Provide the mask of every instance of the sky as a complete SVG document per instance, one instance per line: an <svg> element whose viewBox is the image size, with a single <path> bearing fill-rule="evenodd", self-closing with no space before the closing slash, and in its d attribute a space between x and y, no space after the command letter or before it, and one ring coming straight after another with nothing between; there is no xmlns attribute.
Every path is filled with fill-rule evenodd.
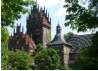
<svg viewBox="0 0 98 71"><path fill-rule="evenodd" d="M73 33L81 35L84 34L89 34L93 31L89 30L89 31L84 33L82 32L79 33L75 30L73 30L69 27L65 27L64 24L66 21L65 20L65 16L67 13L66 14L66 9L64 8L63 7L65 3L64 0L37 0L38 3L40 7L44 8L45 5L45 9L46 8L48 12L50 17L51 17L52 22L51 23L51 32L52 40L56 33L56 27L58 24L59 23L62 29L62 35L63 35L69 32L73 32ZM21 15L21 19L20 19L16 21L15 20L15 24L16 26L18 22L18 26L21 22L21 26L24 27L24 32L26 35L26 22L27 20L26 19L28 16L27 12L25 15ZM10 33L10 36L12 34L13 36L13 29L12 28L8 28L8 29ZM28 7L29 11L31 11L31 6Z"/></svg>

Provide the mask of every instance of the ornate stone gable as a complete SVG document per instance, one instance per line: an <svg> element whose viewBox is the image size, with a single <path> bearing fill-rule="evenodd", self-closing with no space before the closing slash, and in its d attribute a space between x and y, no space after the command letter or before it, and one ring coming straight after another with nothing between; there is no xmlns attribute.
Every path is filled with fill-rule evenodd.
<svg viewBox="0 0 98 71"><path fill-rule="evenodd" d="M25 34L24 33L20 31L21 27L22 26L17 26L16 31L16 33L14 28L14 33L13 34L8 41L8 46L9 50L14 51L16 51L16 49L21 49L19 50L25 51L31 54L33 53L34 49L35 47L36 49L36 46L34 42L30 37L29 35ZM23 29L22 30L23 32Z"/></svg>
<svg viewBox="0 0 98 71"><path fill-rule="evenodd" d="M40 43L41 44L45 47L46 47L47 42L47 38L48 38L50 37L46 35L49 34L51 29L51 18L49 17L49 13L48 15L46 8L45 10L45 6L44 9L40 8L39 10L39 5L33 5L33 8L31 10L31 15L29 15L29 17L27 19L27 34L31 36L32 36L32 40L34 40L36 44L36 45Z"/></svg>

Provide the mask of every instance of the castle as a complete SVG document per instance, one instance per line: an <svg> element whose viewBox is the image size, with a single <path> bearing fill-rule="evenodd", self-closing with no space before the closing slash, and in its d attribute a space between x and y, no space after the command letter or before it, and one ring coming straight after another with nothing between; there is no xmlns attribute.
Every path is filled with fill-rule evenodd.
<svg viewBox="0 0 98 71"><path fill-rule="evenodd" d="M61 35L61 28L59 24L58 25L56 28L56 34L53 40L51 42L51 19L48 14L46 9L39 8L39 5L33 5L33 9L31 11L31 16L30 14L28 18L27 19L27 27L26 25L27 29L27 33L25 34L22 32L24 31L23 27L21 32L21 26L17 25L16 32L14 28L13 36L11 36L8 42L8 46L9 50L15 51L17 49L23 50L31 54L33 53L34 49L35 47L36 49L36 45L40 43L41 44L46 48L50 48L50 47L55 49L57 51L61 58L61 63L63 67L66 64L70 65L74 63L79 57L80 53L79 51L82 47L86 47L91 45L91 38L90 40L91 35L80 35L76 36L72 35L71 36L66 38Z"/></svg>

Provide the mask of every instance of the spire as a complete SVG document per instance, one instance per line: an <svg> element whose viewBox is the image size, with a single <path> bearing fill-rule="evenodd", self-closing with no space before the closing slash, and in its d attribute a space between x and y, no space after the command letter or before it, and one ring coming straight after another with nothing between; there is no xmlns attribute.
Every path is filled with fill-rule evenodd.
<svg viewBox="0 0 98 71"><path fill-rule="evenodd" d="M13 34L15 34L15 30L14 28Z"/></svg>
<svg viewBox="0 0 98 71"><path fill-rule="evenodd" d="M24 29L22 26L22 34L24 30Z"/></svg>
<svg viewBox="0 0 98 71"><path fill-rule="evenodd" d="M37 9L37 6L35 2L33 6L33 10L36 10ZM36 1L37 2L37 1Z"/></svg>
<svg viewBox="0 0 98 71"><path fill-rule="evenodd" d="M17 25L17 33L21 32L20 31L20 26Z"/></svg>
<svg viewBox="0 0 98 71"><path fill-rule="evenodd" d="M51 17L50 19L50 25L51 23Z"/></svg>
<svg viewBox="0 0 98 71"><path fill-rule="evenodd" d="M41 6L40 11L42 11L42 7Z"/></svg>
<svg viewBox="0 0 98 71"><path fill-rule="evenodd" d="M38 5L38 12L39 10L39 3Z"/></svg>
<svg viewBox="0 0 98 71"><path fill-rule="evenodd" d="M17 25L18 27L18 22Z"/></svg>
<svg viewBox="0 0 98 71"><path fill-rule="evenodd" d="M45 10L45 5L44 7L44 12Z"/></svg>
<svg viewBox="0 0 98 71"><path fill-rule="evenodd" d="M49 19L49 12L48 14L48 21Z"/></svg>
<svg viewBox="0 0 98 71"><path fill-rule="evenodd" d="M46 11L46 18L47 16L47 9Z"/></svg>
<svg viewBox="0 0 98 71"><path fill-rule="evenodd" d="M21 24L20 22L20 26L21 28Z"/></svg>
<svg viewBox="0 0 98 71"><path fill-rule="evenodd" d="M45 15L45 10L46 10L44 5L44 13Z"/></svg>
<svg viewBox="0 0 98 71"><path fill-rule="evenodd" d="M61 28L59 24L59 21L56 29L56 33L61 33Z"/></svg>

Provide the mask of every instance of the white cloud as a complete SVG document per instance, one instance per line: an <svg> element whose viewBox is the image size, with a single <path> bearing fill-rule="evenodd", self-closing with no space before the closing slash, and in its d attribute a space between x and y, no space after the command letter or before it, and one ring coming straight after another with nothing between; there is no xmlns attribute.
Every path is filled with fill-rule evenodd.
<svg viewBox="0 0 98 71"><path fill-rule="evenodd" d="M59 3L59 0L37 0L37 1L40 6L44 6L49 7L55 5Z"/></svg>
<svg viewBox="0 0 98 71"><path fill-rule="evenodd" d="M65 15L66 11L66 9L65 8L61 8L57 10L54 14L54 16L61 16Z"/></svg>

